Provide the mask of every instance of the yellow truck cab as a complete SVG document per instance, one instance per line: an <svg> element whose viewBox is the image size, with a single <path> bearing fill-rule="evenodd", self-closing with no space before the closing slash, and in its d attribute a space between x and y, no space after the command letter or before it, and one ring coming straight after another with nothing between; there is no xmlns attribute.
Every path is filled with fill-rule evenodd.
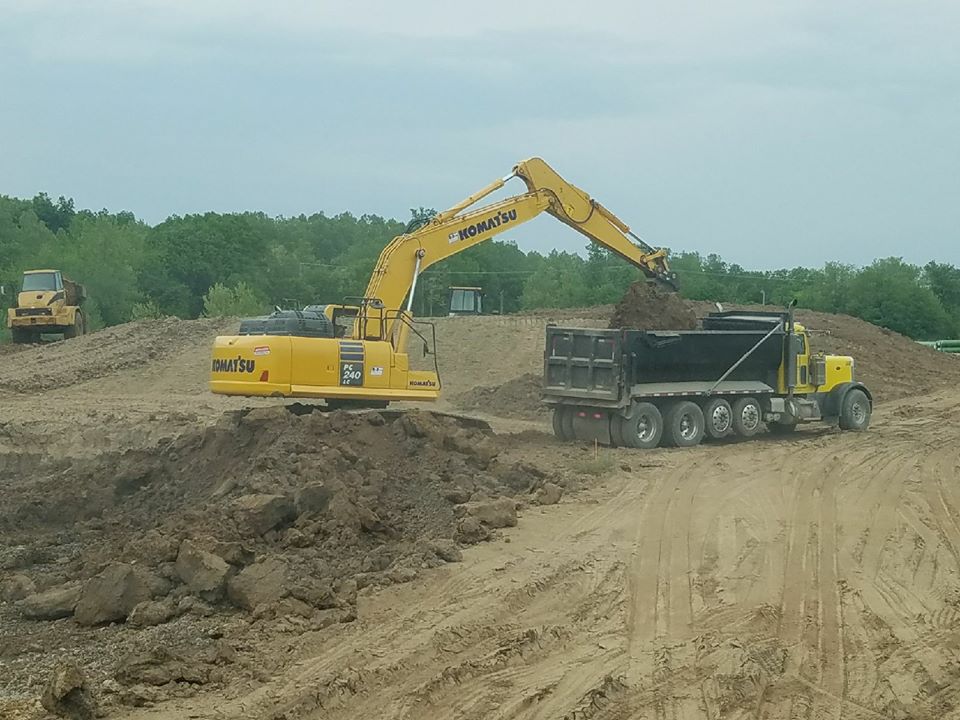
<svg viewBox="0 0 960 720"><path fill-rule="evenodd" d="M41 335L59 335L70 338L84 333L86 329L84 316L80 306L87 296L83 286L68 279L57 269L41 269L25 271L15 307L8 308L7 327L11 329L12 338L15 343L39 342Z"/></svg>

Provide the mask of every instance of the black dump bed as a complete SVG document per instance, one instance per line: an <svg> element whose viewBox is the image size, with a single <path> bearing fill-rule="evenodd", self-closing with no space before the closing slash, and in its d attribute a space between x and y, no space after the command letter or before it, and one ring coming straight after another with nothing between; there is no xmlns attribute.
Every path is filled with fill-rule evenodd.
<svg viewBox="0 0 960 720"><path fill-rule="evenodd" d="M687 331L653 331L548 327L546 334L544 381L544 397L600 401L604 404L621 401L623 390L641 386L651 389L659 385L666 393L671 389L665 385L684 383L687 389L716 382L755 345L761 344L726 378L727 382L741 381L775 387L786 335L786 313L715 313L702 320L702 329Z"/></svg>
<svg viewBox="0 0 960 720"><path fill-rule="evenodd" d="M317 312L289 310L278 310L268 316L244 319L240 323L239 335L264 335L327 338L334 337L333 325L325 315Z"/></svg>

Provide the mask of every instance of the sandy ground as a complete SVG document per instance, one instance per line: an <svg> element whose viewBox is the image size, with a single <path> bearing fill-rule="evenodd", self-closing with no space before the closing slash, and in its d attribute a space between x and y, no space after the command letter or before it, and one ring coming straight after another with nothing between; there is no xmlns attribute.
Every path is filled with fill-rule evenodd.
<svg viewBox="0 0 960 720"><path fill-rule="evenodd" d="M259 675L146 708L113 708L111 717L146 718L565 718L960 718L960 446L958 373L942 358L897 342L896 358L922 364L923 395L911 397L900 380L876 410L871 431L858 435L812 426L787 439L768 437L675 450L641 452L600 448L601 462L591 461L595 448L561 444L549 435L546 422L491 418L501 448L546 472L581 474L583 487L556 506L523 508L518 527L501 530L497 540L465 548L463 562L425 571L410 582L360 594L356 621L315 631L250 629L245 653L263 664ZM25 394L5 394L0 415L0 452L17 453L28 443L35 451L80 458L108 450L143 447L215 421L224 411L251 404L205 394L206 344L193 341L149 363ZM543 325L553 317L440 320L439 329L447 390L453 393L509 380L539 368ZM44 717L37 704L23 698L0 705L0 717ZM831 335L838 345L873 342L872 336L848 335L834 320ZM877 371L905 378L904 367L888 367L872 356ZM496 336L494 368L483 357ZM4 353L3 368L16 361L17 353ZM39 409L57 407L54 419ZM570 323L590 324L581 314Z"/></svg>

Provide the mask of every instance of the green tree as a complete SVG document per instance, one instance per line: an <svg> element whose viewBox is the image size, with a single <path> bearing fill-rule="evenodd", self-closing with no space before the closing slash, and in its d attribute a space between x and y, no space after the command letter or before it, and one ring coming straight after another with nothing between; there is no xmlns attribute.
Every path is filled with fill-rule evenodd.
<svg viewBox="0 0 960 720"><path fill-rule="evenodd" d="M264 309L264 303L247 284L241 281L233 287L228 287L218 283L214 284L208 291L203 299L204 313L205 317L234 317L256 315L261 314Z"/></svg>

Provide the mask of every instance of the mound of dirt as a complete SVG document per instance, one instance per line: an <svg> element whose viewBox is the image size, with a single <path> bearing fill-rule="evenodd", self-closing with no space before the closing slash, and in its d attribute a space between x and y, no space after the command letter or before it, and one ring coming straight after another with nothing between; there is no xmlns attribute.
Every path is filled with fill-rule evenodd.
<svg viewBox="0 0 960 720"><path fill-rule="evenodd" d="M697 317L691 305L678 294L650 281L641 281L632 284L615 308L610 321L609 328L626 328L644 330L680 330L697 329Z"/></svg>
<svg viewBox="0 0 960 720"><path fill-rule="evenodd" d="M68 463L40 456L8 456L0 467L5 502L0 510L0 589L13 604L0 605L0 628L11 643L0 643L0 657L13 684L41 677L52 657L42 649L59 646L65 628L50 626L56 642L37 629L38 620L74 617L69 634L83 633L83 628L126 622L123 632L113 631L111 653L84 657L85 670L130 686L145 681L107 664L143 643L143 633L160 633L154 640L179 658L185 639L198 632L195 622L249 613L255 620L296 622L308 629L353 620L358 589L412 580L422 569L460 560L459 545L488 539L494 529L517 524L514 494L533 495L543 484L543 475L533 467L498 460L499 449L487 425L428 412L388 413L319 412L311 406L293 405L227 413L217 425L186 434L153 450L112 453ZM211 667L183 669L183 660L171 664L172 679L211 675ZM77 646L99 639L77 636Z"/></svg>
<svg viewBox="0 0 960 720"><path fill-rule="evenodd" d="M66 387L90 380L110 375L122 370L158 363L190 348L211 343L214 336L234 323L220 319L181 320L176 318L137 321L115 326L77 338L45 345L25 346L10 346L1 354L3 361L0 390L16 393L28 393Z"/></svg>
<svg viewBox="0 0 960 720"><path fill-rule="evenodd" d="M457 406L465 410L480 412L499 417L536 420L546 416L550 409L541 402L542 378L536 374L528 373L498 386L479 386L457 396L454 401Z"/></svg>

